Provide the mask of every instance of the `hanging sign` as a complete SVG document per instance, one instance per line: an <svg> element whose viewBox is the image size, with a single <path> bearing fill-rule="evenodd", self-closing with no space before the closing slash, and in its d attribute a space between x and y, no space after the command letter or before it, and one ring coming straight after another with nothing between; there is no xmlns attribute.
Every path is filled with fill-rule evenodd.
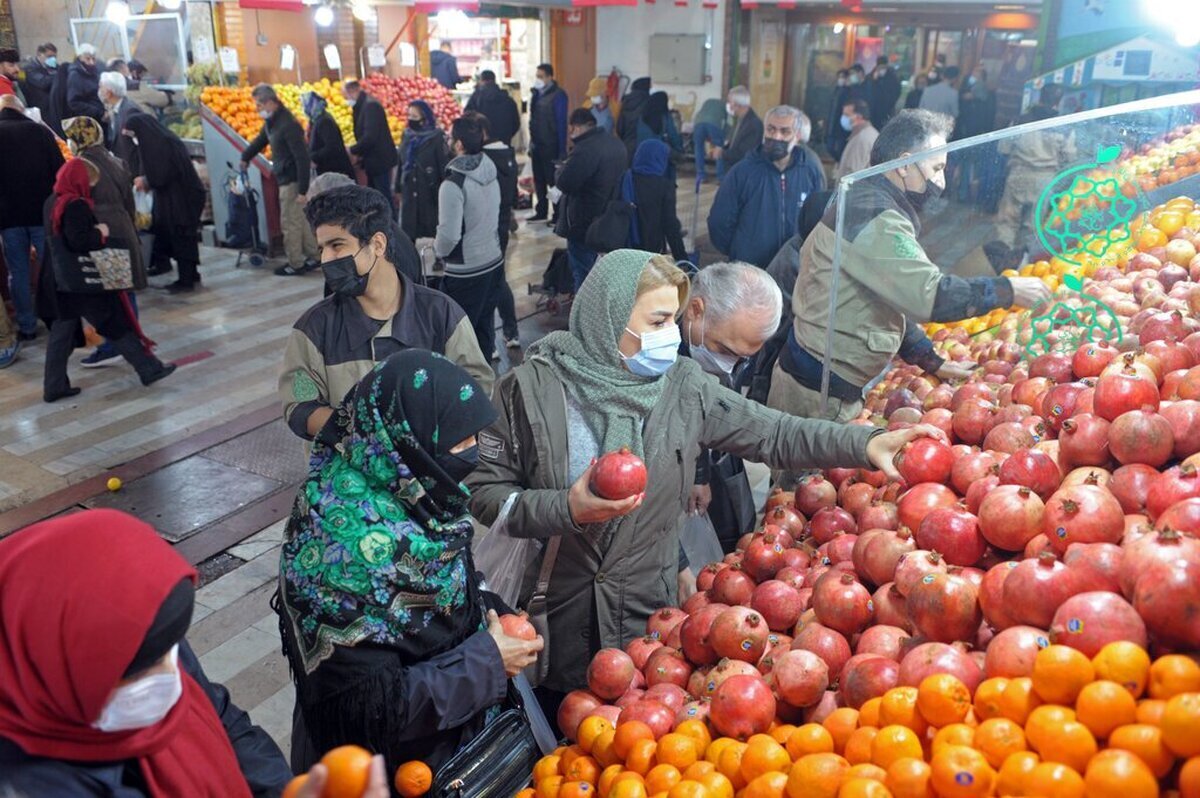
<svg viewBox="0 0 1200 798"><path fill-rule="evenodd" d="M240 71L239 59L236 49L229 47L222 47L220 50L220 60L222 71L226 73L236 73Z"/></svg>
<svg viewBox="0 0 1200 798"><path fill-rule="evenodd" d="M373 68L382 68L386 66L386 52L384 47L378 43L367 48L367 61L369 66Z"/></svg>
<svg viewBox="0 0 1200 798"><path fill-rule="evenodd" d="M193 56L196 63L212 63L215 59L212 42L209 38L201 36L195 39L193 46Z"/></svg>

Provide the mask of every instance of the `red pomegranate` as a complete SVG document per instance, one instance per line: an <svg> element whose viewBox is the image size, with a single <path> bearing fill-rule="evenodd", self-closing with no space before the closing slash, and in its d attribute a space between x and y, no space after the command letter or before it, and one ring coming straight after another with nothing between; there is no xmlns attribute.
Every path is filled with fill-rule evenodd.
<svg viewBox="0 0 1200 798"><path fill-rule="evenodd" d="M718 656L754 663L760 659L765 649L769 630L765 621L758 613L746 607L735 607L725 610L715 619L710 630L709 639L714 650Z"/></svg>
<svg viewBox="0 0 1200 798"><path fill-rule="evenodd" d="M626 646L626 652L631 658L637 671L643 670L650 655L659 648L663 647L662 641L647 635L632 641Z"/></svg>
<svg viewBox="0 0 1200 798"><path fill-rule="evenodd" d="M911 529L917 529L926 515L939 507L954 507L957 502L957 497L951 489L941 483L921 483L913 486L902 495L898 502L898 511L901 524Z"/></svg>
<svg viewBox="0 0 1200 798"><path fill-rule="evenodd" d="M1071 379L1072 373L1072 358L1064 353L1052 352L1034 358L1029 367L1029 373L1031 377L1044 377L1056 383L1065 382Z"/></svg>
<svg viewBox="0 0 1200 798"><path fill-rule="evenodd" d="M874 653L899 662L903 652L905 641L911 639L909 632L904 628L891 625L878 624L868 628L860 635L855 648L855 654Z"/></svg>
<svg viewBox="0 0 1200 798"><path fill-rule="evenodd" d="M1103 369L1119 355L1119 351L1105 340L1081 346L1072 357L1072 370L1075 376L1080 379L1099 376Z"/></svg>
<svg viewBox="0 0 1200 798"><path fill-rule="evenodd" d="M852 551L858 536L853 534L839 534L818 548L818 555L827 559L831 565L851 562Z"/></svg>
<svg viewBox="0 0 1200 798"><path fill-rule="evenodd" d="M895 531L891 530L875 530L881 533L871 538L863 549L862 563L854 563L860 574L874 585L878 585L891 581L897 564L903 555L918 548L907 528Z"/></svg>
<svg viewBox="0 0 1200 798"><path fill-rule="evenodd" d="M645 700L657 701L670 709L673 713L678 713L690 699L689 693L683 688L673 683L659 683L647 689L644 696Z"/></svg>
<svg viewBox="0 0 1200 798"><path fill-rule="evenodd" d="M1017 404L1022 404L1032 407L1040 407L1040 397L1054 385L1049 379L1042 377L1014 380L1012 394L1012 401ZM1018 373L1018 369L1013 372L1014 378Z"/></svg>
<svg viewBox="0 0 1200 798"><path fill-rule="evenodd" d="M1119 641L1130 641L1144 648L1148 645L1146 625L1134 607L1120 595L1103 591L1079 593L1068 599L1057 609L1050 627L1050 637L1053 642L1070 646L1077 649L1090 658L1094 657L1107 643Z"/></svg>
<svg viewBox="0 0 1200 798"><path fill-rule="evenodd" d="M985 621L996 630L1004 630L1019 624L1009 611L1003 597L1004 585L1008 577L1017 566L1017 561L1005 561L992 566L985 574L979 588L979 602Z"/></svg>
<svg viewBox="0 0 1200 798"><path fill-rule="evenodd" d="M557 723L560 730L570 739L576 739L576 733L580 723L604 703L600 698L585 690L576 690L568 693L560 705L557 715Z"/></svg>
<svg viewBox="0 0 1200 798"><path fill-rule="evenodd" d="M1173 529L1194 536L1200 535L1200 499L1186 499L1171 506L1156 519L1156 527L1160 529Z"/></svg>
<svg viewBox="0 0 1200 798"><path fill-rule="evenodd" d="M699 570L697 577L697 589L700 591L706 591L710 590L716 575L718 573L726 567L723 563L710 563ZM691 609L684 607L685 611L691 613Z"/></svg>
<svg viewBox="0 0 1200 798"><path fill-rule="evenodd" d="M949 565L972 566L982 557L988 546L979 529L978 518L962 508L938 508L927 515L917 530L915 537L916 545L923 549L939 552Z"/></svg>
<svg viewBox="0 0 1200 798"><path fill-rule="evenodd" d="M950 574L927 574L907 594L907 609L917 634L928 640L947 643L972 638L983 620L978 601L978 592L975 586L965 578Z"/></svg>
<svg viewBox="0 0 1200 798"><path fill-rule="evenodd" d="M881 696L899 683L900 664L894 660L874 654L861 654L850 658L842 669L839 679L839 691L846 705L857 710L870 699Z"/></svg>
<svg viewBox="0 0 1200 798"><path fill-rule="evenodd" d="M776 505L764 515L764 525L772 525L778 527L795 539L802 535L807 521L804 515L793 508L785 505ZM829 482L819 477L813 477L809 479L821 479L821 485L829 489L836 501L836 491Z"/></svg>
<svg viewBox="0 0 1200 798"><path fill-rule="evenodd" d="M673 728L675 715L668 707L660 702L644 698L622 708L617 725L636 720L647 724L651 729L656 740L670 732Z"/></svg>
<svg viewBox="0 0 1200 798"><path fill-rule="evenodd" d="M772 631L790 631L795 625L803 610L801 597L798 590L778 580L770 580L760 584L753 592L750 607L761 616Z"/></svg>
<svg viewBox="0 0 1200 798"><path fill-rule="evenodd" d="M853 654L845 636L838 632L817 622L805 624L796 630L791 646L791 650L805 650L817 655L826 663L831 674L838 674Z"/></svg>
<svg viewBox="0 0 1200 798"><path fill-rule="evenodd" d="M1085 485L1080 485L1062 489L1055 493L1045 505L1042 530L1049 540L1049 546L1061 557L1072 543L1120 542L1124 532L1124 514L1119 502L1107 489Z"/></svg>
<svg viewBox="0 0 1200 798"><path fill-rule="evenodd" d="M743 570L754 580L759 581L770 580L784 566L783 547L771 533L757 536L746 548L742 565Z"/></svg>
<svg viewBox="0 0 1200 798"><path fill-rule="evenodd" d="M943 483L948 481L954 461L950 446L934 438L919 438L907 444L895 458L895 465L907 483L913 485L926 482Z"/></svg>
<svg viewBox="0 0 1200 798"><path fill-rule="evenodd" d="M1112 477L1111 472L1099 467L1086 466L1073 469L1063 479L1060 489L1082 485L1108 489Z"/></svg>
<svg viewBox="0 0 1200 798"><path fill-rule="evenodd" d="M592 472L589 482L589 490L595 495L612 501L623 500L644 492L647 484L647 470L643 460L625 447L617 451L603 454L592 467Z"/></svg>
<svg viewBox="0 0 1200 798"><path fill-rule="evenodd" d="M615 700L624 694L632 685L636 668L634 661L626 652L615 648L606 648L598 651L591 661L587 670L588 689L595 695L602 699Z"/></svg>
<svg viewBox="0 0 1200 798"><path fill-rule="evenodd" d="M1124 556L1124 550L1119 544L1101 543L1075 543L1069 546L1063 558L1063 563L1076 574L1082 592L1099 591L1120 592L1120 571Z"/></svg>
<svg viewBox="0 0 1200 798"><path fill-rule="evenodd" d="M828 542L840 534L855 534L858 528L853 516L850 512L840 507L831 507L822 509L813 515L809 524L809 533L816 544L820 545Z"/></svg>
<svg viewBox="0 0 1200 798"><path fill-rule="evenodd" d="M692 667L679 650L668 646L651 653L644 671L647 686L651 688L661 684L673 684L682 688L687 686L692 671Z"/></svg>
<svg viewBox="0 0 1200 798"><path fill-rule="evenodd" d="M748 604L752 595L756 583L738 564L724 569L716 575L710 590L711 598L716 602L732 606Z"/></svg>
<svg viewBox="0 0 1200 798"><path fill-rule="evenodd" d="M508 636L524 640L534 640L537 636L536 628L532 625L524 615L506 614L499 616L499 620L504 632Z"/></svg>
<svg viewBox="0 0 1200 798"><path fill-rule="evenodd" d="M855 517L863 509L870 505L874 498L876 488L868 483L859 481L855 477L853 481L847 481L839 491L839 500L840 508L826 508L830 510L841 509ZM812 520L821 514L819 510Z"/></svg>
<svg viewBox="0 0 1200 798"><path fill-rule="evenodd" d="M793 491L784 491L778 487L774 487L771 491L764 505L764 510L769 511L778 505L791 506L794 502L795 497Z"/></svg>
<svg viewBox="0 0 1200 798"><path fill-rule="evenodd" d="M1041 415L1045 420L1046 425L1051 431L1056 432L1060 429L1063 422L1073 416L1076 412L1076 405L1081 394L1091 386L1081 382L1069 382L1054 386L1043 397L1041 408Z"/></svg>
<svg viewBox="0 0 1200 798"><path fill-rule="evenodd" d="M949 440L953 434L953 428L952 424L953 414L948 408L942 407L929 408L927 405L926 412L921 416L920 423L924 424L928 424L942 430Z"/></svg>
<svg viewBox="0 0 1200 798"><path fill-rule="evenodd" d="M966 685L972 695L983 679L983 669L960 646L934 642L930 642L915 646L905 655L900 664L900 684L915 687L919 685L923 679L932 674L945 673L955 676Z"/></svg>
<svg viewBox="0 0 1200 798"><path fill-rule="evenodd" d="M709 716L711 704L711 699L707 698L689 702L676 714L675 723L675 727L688 720L698 720L706 723Z"/></svg>
<svg viewBox="0 0 1200 798"><path fill-rule="evenodd" d="M908 616L905 597L901 595L892 581L881 585L872 596L875 610L874 619L879 624L901 628L907 631L911 631L911 622Z"/></svg>
<svg viewBox="0 0 1200 798"><path fill-rule="evenodd" d="M622 709L641 700L645 694L645 690L640 688L635 687L630 689L629 691L615 702L615 706Z"/></svg>
<svg viewBox="0 0 1200 798"><path fill-rule="evenodd" d="M687 618L681 626L681 647L688 660L695 665L709 665L715 663L719 658L712 646L710 637L713 623L720 614L730 608L725 603L707 605Z"/></svg>
<svg viewBox="0 0 1200 798"><path fill-rule="evenodd" d="M972 483L967 491L965 496L966 508L969 512L977 515L984 499L995 488L1000 484L998 474L998 466L996 467L997 474L987 476Z"/></svg>
<svg viewBox="0 0 1200 798"><path fill-rule="evenodd" d="M1156 518L1166 511L1171 505L1189 498L1200 497L1200 471L1192 464L1185 463L1162 472L1151 484L1147 495L1146 508L1151 518Z"/></svg>
<svg viewBox="0 0 1200 798"><path fill-rule="evenodd" d="M1113 421L1123 413L1148 407L1152 410L1157 410L1160 401L1157 386L1154 381L1143 377L1131 365L1123 365L1117 373L1106 373L1098 378L1093 399L1095 413L1106 420Z"/></svg>
<svg viewBox="0 0 1200 798"><path fill-rule="evenodd" d="M813 475L802 478L795 489L795 506L804 516L810 517L822 508L835 506L837 498L837 488L821 475Z"/></svg>
<svg viewBox="0 0 1200 798"><path fill-rule="evenodd" d="M1001 631L990 642L986 650L985 665L985 674L989 679L998 677L1009 678L1028 677L1032 675L1034 662L1037 652L1051 644L1048 635L1044 630L1024 625L1017 625Z"/></svg>
<svg viewBox="0 0 1200 798"><path fill-rule="evenodd" d="M666 607L656 611L648 618L646 633L651 636L661 640L666 640L670 633L686 619L686 614L678 608Z"/></svg>
<svg viewBox="0 0 1200 798"><path fill-rule="evenodd" d="M1046 454L1036 449L1022 449L1014 453L1001 465L999 475L1001 484L1023 486L1032 490L1044 501L1057 489L1062 479L1062 475L1055 461Z"/></svg>
<svg viewBox="0 0 1200 798"><path fill-rule="evenodd" d="M953 411L952 427L956 438L963 443L970 445L977 445L983 440L987 427L998 408L993 402L980 400L969 400Z"/></svg>
<svg viewBox="0 0 1200 798"><path fill-rule="evenodd" d="M1126 514L1145 514L1150 485L1158 478L1159 472L1150 466L1141 464L1133 464L1118 468L1113 473L1113 477L1108 488L1118 500Z"/></svg>
<svg viewBox="0 0 1200 798"><path fill-rule="evenodd" d="M1167 420L1171 427L1174 443L1173 457L1180 459L1188 457L1200 451L1200 402L1189 400L1182 400L1163 405L1159 414Z"/></svg>
<svg viewBox="0 0 1200 798"><path fill-rule="evenodd" d="M1160 341L1181 341L1188 335L1189 331L1183 316L1179 311L1155 313L1145 322L1138 334L1140 340L1143 345L1149 342Z"/></svg>
<svg viewBox="0 0 1200 798"><path fill-rule="evenodd" d="M894 502L888 502L875 500L859 513L856 520L859 529L896 529L899 525L899 517L897 507Z"/></svg>
<svg viewBox="0 0 1200 798"><path fill-rule="evenodd" d="M947 565L939 553L925 550L916 550L903 554L897 562L894 572L894 583L897 590L902 596L907 597L915 585L928 574L944 574L947 570Z"/></svg>
<svg viewBox="0 0 1200 798"><path fill-rule="evenodd" d="M950 480L952 487L959 493L965 495L974 482L994 473L998 474L999 466L996 458L990 452L972 452L956 459L952 466Z"/></svg>
<svg viewBox="0 0 1200 798"><path fill-rule="evenodd" d="M1145 353L1157 357L1162 363L1164 372L1168 374L1177 371L1184 371L1196 365L1196 359L1189 348L1181 342L1170 342L1159 340L1144 344Z"/></svg>
<svg viewBox="0 0 1200 798"><path fill-rule="evenodd" d="M1128 599L1133 597L1137 581L1142 574L1148 572L1160 563L1180 561L1200 561L1200 540L1192 536L1172 528L1155 531L1126 540L1123 546L1124 554L1118 576L1121 591Z"/></svg>
<svg viewBox="0 0 1200 798"><path fill-rule="evenodd" d="M1041 532L1044 507L1042 499L1028 487L1013 485L1001 485L986 496L980 505L978 514L981 533L990 544L1004 551L1022 551L1031 539Z"/></svg>
<svg viewBox="0 0 1200 798"><path fill-rule="evenodd" d="M1109 449L1109 422L1093 414L1080 414L1063 422L1059 437L1060 455L1065 466L1069 468L1084 466L1106 466L1111 460Z"/></svg>
<svg viewBox="0 0 1200 798"><path fill-rule="evenodd" d="M1017 623L1042 628L1048 628L1056 610L1064 601L1080 592L1080 582L1076 574L1050 552L1044 552L1037 557L1020 561L1004 581L1003 591L1004 609Z"/></svg>
<svg viewBox="0 0 1200 798"><path fill-rule="evenodd" d="M996 452L1011 454L1021 449L1034 447L1036 441L1033 434L1023 422L1004 422L994 426L989 430L982 443L982 447L985 453Z"/></svg>
<svg viewBox="0 0 1200 798"><path fill-rule="evenodd" d="M1154 564L1137 579L1133 598L1134 606L1156 641L1177 651L1192 652L1200 648L1200 561L1192 558Z"/></svg>
<svg viewBox="0 0 1200 798"><path fill-rule="evenodd" d="M1174 449L1174 438L1170 423L1158 413L1148 409L1127 411L1113 421L1109 431L1109 448L1114 457L1123 464L1141 463L1157 468L1166 463L1172 456Z"/></svg>
<svg viewBox="0 0 1200 798"><path fill-rule="evenodd" d="M825 662L815 654L804 650L791 650L782 654L775 660L770 679L779 698L791 706L801 708L814 705L822 699L829 683L829 671Z"/></svg>
<svg viewBox="0 0 1200 798"><path fill-rule="evenodd" d="M761 675L756 666L752 664L738 660L722 659L718 664L709 670L707 682L704 686L703 696L710 698L719 686L733 676L746 675L757 677Z"/></svg>
<svg viewBox="0 0 1200 798"><path fill-rule="evenodd" d="M795 548L785 548L784 554L785 568L800 570L808 568L811 564L813 554L812 550L806 546Z"/></svg>
<svg viewBox="0 0 1200 798"><path fill-rule="evenodd" d="M731 677L722 683L713 694L709 718L715 729L722 735L744 741L755 734L765 733L775 719L776 711L776 700L767 684L758 676L741 675Z"/></svg>
<svg viewBox="0 0 1200 798"><path fill-rule="evenodd" d="M851 574L843 573L839 577L822 580L814 589L812 604L817 620L824 625L847 636L857 633L871 621L873 609L870 592Z"/></svg>

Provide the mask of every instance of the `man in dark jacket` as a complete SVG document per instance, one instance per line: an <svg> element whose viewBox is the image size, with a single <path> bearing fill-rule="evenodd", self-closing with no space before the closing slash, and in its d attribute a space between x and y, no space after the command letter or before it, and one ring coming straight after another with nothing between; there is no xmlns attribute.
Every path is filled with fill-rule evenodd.
<svg viewBox="0 0 1200 798"><path fill-rule="evenodd" d="M713 246L733 260L744 261L765 268L777 252L795 231L795 221L807 197L825 187L825 176L818 156L804 144L810 130L808 119L802 112L790 106L780 106L770 110L765 117L766 127L762 145L729 171L718 190L708 218L708 228Z"/></svg>
<svg viewBox="0 0 1200 798"><path fill-rule="evenodd" d="M267 84L260 84L251 92L259 114L265 121L263 128L241 155L241 166L244 171L249 162L269 144L272 152L271 168L279 187L280 217L287 263L275 270L275 275L292 276L302 274L317 267L317 250L313 232L305 220L303 211L310 179L310 158L302 128L289 110L283 105L272 87Z"/></svg>
<svg viewBox="0 0 1200 798"><path fill-rule="evenodd" d="M388 203L392 206L392 169L397 165L397 154L383 106L366 92L357 80L348 80L344 85L343 91L346 99L353 106L353 123L356 143L349 148L353 160L361 165L367 176L369 186L384 195Z"/></svg>
<svg viewBox="0 0 1200 798"><path fill-rule="evenodd" d="M137 158L137 149L132 138L120 133L126 128L128 119L132 116L145 113L145 110L127 96L127 80L120 72L110 71L100 74L98 94L106 110L109 122L106 144L109 150L124 163L133 175L141 174L142 170Z"/></svg>
<svg viewBox="0 0 1200 798"><path fill-rule="evenodd" d="M573 148L556 176L556 188L563 193L564 208L555 232L567 239L568 253L576 290L581 286L599 254L586 246L586 234L593 221L604 213L608 202L615 197L626 167L623 145L619 140L599 129L589 109L581 108L572 112L569 122Z"/></svg>
<svg viewBox="0 0 1200 798"><path fill-rule="evenodd" d="M651 92L651 79L647 77L642 77L633 81L629 90L622 99L620 111L616 126L616 134L623 142L627 151L628 163L632 162L638 143L638 126Z"/></svg>
<svg viewBox="0 0 1200 798"><path fill-rule="evenodd" d="M476 111L487 118L491 137L493 142L509 146L512 139L520 129L520 114L516 103L511 96L497 85L495 73L490 70L482 70L478 76L476 89L466 104L466 111Z"/></svg>
<svg viewBox="0 0 1200 798"><path fill-rule="evenodd" d="M51 91L57 69L57 50L54 44L48 42L38 46L35 57L27 61L24 66L25 76L23 83L27 106L39 108L44 121L51 123Z"/></svg>
<svg viewBox="0 0 1200 798"><path fill-rule="evenodd" d="M554 70L550 64L545 63L538 66L530 103L530 155L532 162L536 196L536 210L530 221L542 221L548 218L547 192L550 187L555 185L555 163L566 155L567 148L569 99L566 93L554 80Z"/></svg>
<svg viewBox="0 0 1200 798"><path fill-rule="evenodd" d="M88 44L81 44L77 49L77 57L68 70L65 117L74 116L90 116L105 125L105 108L98 96L100 70L97 63L95 46Z"/></svg>
<svg viewBox="0 0 1200 798"><path fill-rule="evenodd" d="M492 140L487 117L479 113L474 113L484 133L485 144L482 152L494 163L500 188L500 206L498 228L501 251L505 254L513 226L513 211L518 191L519 170L513 148L505 141ZM518 349L520 344L514 297L507 279L497 280L497 310L500 316L506 348Z"/></svg>
<svg viewBox="0 0 1200 798"><path fill-rule="evenodd" d="M890 67L886 56L879 56L876 67L867 81L867 99L870 111L870 122L877 130L882 128L894 113L901 93L900 81L894 69Z"/></svg>
<svg viewBox="0 0 1200 798"><path fill-rule="evenodd" d="M442 41L439 50L430 53L430 62L431 76L440 84L449 90L454 90L463 78L459 75L457 61L451 50L451 44L447 41Z"/></svg>
<svg viewBox="0 0 1200 798"><path fill-rule="evenodd" d="M11 295L15 309L19 342L36 338L37 322L31 285L30 250L36 249L38 264L45 263L45 238L42 215L42 207L52 192L57 172L64 162L53 135L43 126L27 118L19 101L15 96L0 97L0 152L9 154L0 170L0 237L3 241Z"/></svg>
<svg viewBox="0 0 1200 798"><path fill-rule="evenodd" d="M758 147L763 137L763 123L751 106L750 90L743 86L735 86L728 92L729 108L735 120L732 134L722 147L716 149L715 155L721 162L726 173L733 166L740 162Z"/></svg>

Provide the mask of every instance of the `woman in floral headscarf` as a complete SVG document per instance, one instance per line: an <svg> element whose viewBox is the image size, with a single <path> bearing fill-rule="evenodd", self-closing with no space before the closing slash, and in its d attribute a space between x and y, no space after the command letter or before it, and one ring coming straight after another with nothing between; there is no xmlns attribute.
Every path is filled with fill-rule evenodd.
<svg viewBox="0 0 1200 798"><path fill-rule="evenodd" d="M469 550L473 527L466 505L468 494L461 482L478 462L475 435L497 416L487 396L464 370L436 353L408 349L377 364L344 401L314 441L307 482L300 491L289 523L280 566L281 631L298 693L292 740L292 765L297 772L308 769L327 749L353 742L385 755L390 771L406 761L419 758L435 769L484 726L489 710L503 702L509 677L534 660L543 643L507 637L493 612L486 611Z"/></svg>

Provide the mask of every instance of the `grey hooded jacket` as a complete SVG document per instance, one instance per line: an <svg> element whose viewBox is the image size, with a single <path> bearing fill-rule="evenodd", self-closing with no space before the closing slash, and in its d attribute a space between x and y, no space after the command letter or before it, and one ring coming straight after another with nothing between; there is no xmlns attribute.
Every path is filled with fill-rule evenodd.
<svg viewBox="0 0 1200 798"><path fill-rule="evenodd" d="M439 209L438 224L434 247L436 256L444 260L446 274L463 278L484 275L503 264L503 255L499 243L498 224L501 198L495 163L481 154L458 156L448 164L446 177L440 185L438 199Z"/></svg>

